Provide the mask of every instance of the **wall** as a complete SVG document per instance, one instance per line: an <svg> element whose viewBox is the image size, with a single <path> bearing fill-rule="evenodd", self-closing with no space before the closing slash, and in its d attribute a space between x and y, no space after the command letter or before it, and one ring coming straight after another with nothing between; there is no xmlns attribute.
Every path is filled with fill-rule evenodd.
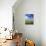
<svg viewBox="0 0 46 46"><path fill-rule="evenodd" d="M42 9L41 7L41 14L42 12L41 17L41 34L42 42L42 46L46 46L46 7L45 3L46 5L46 0L43 1L43 0L42 1L42 6L41 4Z"/></svg>
<svg viewBox="0 0 46 46"><path fill-rule="evenodd" d="M15 29L17 29L18 30L18 32L22 32L24 36L23 36L26 39L27 38L28 39L34 40L36 44L36 46L41 46L41 1L40 0L23 0L23 2L20 4L20 2L19 3L15 3L15 5L13 6L13 14L14 14L14 19L15 21L14 24L15 24ZM25 14L29 13L28 14L32 14L33 13L34 14L34 24L33 25L25 25ZM20 0L21 1L21 0Z"/></svg>

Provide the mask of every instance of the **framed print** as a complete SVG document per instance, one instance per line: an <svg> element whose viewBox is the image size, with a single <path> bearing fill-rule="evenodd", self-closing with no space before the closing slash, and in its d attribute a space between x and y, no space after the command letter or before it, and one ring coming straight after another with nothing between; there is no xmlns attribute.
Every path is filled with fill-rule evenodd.
<svg viewBox="0 0 46 46"><path fill-rule="evenodd" d="M34 24L34 14L25 14L25 24L32 24L30 25Z"/></svg>

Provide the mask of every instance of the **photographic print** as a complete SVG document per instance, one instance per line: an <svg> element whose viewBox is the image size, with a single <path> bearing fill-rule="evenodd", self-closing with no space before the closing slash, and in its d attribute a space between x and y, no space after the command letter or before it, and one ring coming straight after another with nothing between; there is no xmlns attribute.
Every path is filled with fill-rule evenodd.
<svg viewBox="0 0 46 46"><path fill-rule="evenodd" d="M32 14L26 14L25 17L25 24L34 24L34 15Z"/></svg>

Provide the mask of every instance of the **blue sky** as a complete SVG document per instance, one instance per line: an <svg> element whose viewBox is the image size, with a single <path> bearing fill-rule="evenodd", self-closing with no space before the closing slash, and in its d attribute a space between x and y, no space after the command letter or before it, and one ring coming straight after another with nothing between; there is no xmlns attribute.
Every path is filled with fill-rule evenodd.
<svg viewBox="0 0 46 46"><path fill-rule="evenodd" d="M33 14L26 14L25 18L28 19L33 19Z"/></svg>

